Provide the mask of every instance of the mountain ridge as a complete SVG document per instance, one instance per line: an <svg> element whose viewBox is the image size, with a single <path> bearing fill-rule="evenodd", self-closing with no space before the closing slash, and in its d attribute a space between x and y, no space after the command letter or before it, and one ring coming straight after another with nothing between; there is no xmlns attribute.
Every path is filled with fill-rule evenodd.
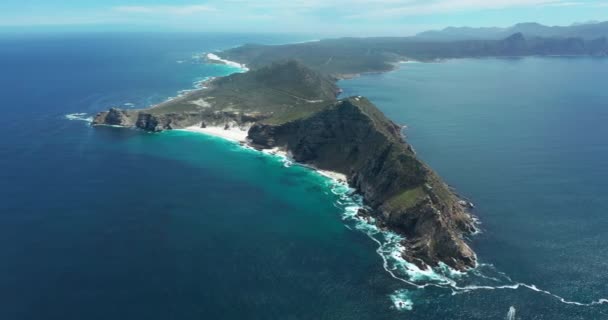
<svg viewBox="0 0 608 320"><path fill-rule="evenodd" d="M501 27L449 27L439 30L431 30L418 33L414 38L425 40L438 41L477 40L497 40L505 38L512 34L521 33L528 37L559 38L581 38L586 40L590 40L603 37L608 37L608 21L604 22L591 22L578 24L574 24L567 26L548 26L535 22L529 22L519 23L512 26L503 28Z"/></svg>

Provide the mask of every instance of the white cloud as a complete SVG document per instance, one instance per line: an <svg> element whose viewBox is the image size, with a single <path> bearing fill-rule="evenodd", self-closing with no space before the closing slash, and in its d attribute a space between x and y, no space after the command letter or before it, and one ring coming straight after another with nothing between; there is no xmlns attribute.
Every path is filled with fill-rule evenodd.
<svg viewBox="0 0 608 320"><path fill-rule="evenodd" d="M114 12L115 11L126 13L145 14L158 14L181 15L187 15L205 12L215 11L215 8L207 5L185 5L181 6L159 5L151 5L149 6L118 6L113 8Z"/></svg>
<svg viewBox="0 0 608 320"><path fill-rule="evenodd" d="M573 4L573 1L553 0L435 0L433 1L404 1L404 4L393 6L388 6L381 9L373 10L359 14L351 15L350 18L379 17L402 16L424 15L469 11L503 9L515 7L526 7L569 4Z"/></svg>
<svg viewBox="0 0 608 320"><path fill-rule="evenodd" d="M86 9L76 8L52 14L43 10L39 12L27 11L27 15L23 15L23 9L20 13L5 14L0 21L0 25L69 25L86 24L128 26L128 28L199 31L270 32L301 32L322 34L367 36L376 35L408 35L429 29L436 29L446 27L445 23L456 24L479 25L476 20L464 20L457 13L470 12L478 12L480 16L484 10L518 9L505 11L507 17L501 21L500 25L520 23L519 12L541 17L545 8L567 7L577 5L588 13L573 15L570 19L584 21L592 19L600 20L605 19L601 10L592 10L596 8L606 9L608 0L399 0L183 0L192 2L183 5L173 4L168 0L163 0L165 4L129 4ZM546 17L540 23L569 24L568 18L552 17L548 9ZM457 14L447 20L443 18L451 14ZM489 23L482 18L483 26Z"/></svg>
<svg viewBox="0 0 608 320"><path fill-rule="evenodd" d="M561 7L578 6L583 5L586 3L573 1L571 2L557 2L549 4L548 5L550 6L557 7Z"/></svg>
<svg viewBox="0 0 608 320"><path fill-rule="evenodd" d="M580 2L561 0L381 0L379 4L378 1L362 0L355 0L348 5L350 8L356 8L358 12L347 16L352 18L375 17L392 17L421 15L442 14L467 11L488 10L501 9L517 7L550 6L569 6L579 4Z"/></svg>
<svg viewBox="0 0 608 320"><path fill-rule="evenodd" d="M571 6L581 4L580 0L260 0L256 1L246 0L210 0L205 4L173 5L147 5L119 6L112 8L116 11L124 13L186 15L190 15L205 12L215 11L234 12L255 16L270 14L294 15L310 13L315 10L322 10L329 13L333 12L337 18L343 17L356 18L375 18L439 14L468 11L499 9L515 7L548 6Z"/></svg>

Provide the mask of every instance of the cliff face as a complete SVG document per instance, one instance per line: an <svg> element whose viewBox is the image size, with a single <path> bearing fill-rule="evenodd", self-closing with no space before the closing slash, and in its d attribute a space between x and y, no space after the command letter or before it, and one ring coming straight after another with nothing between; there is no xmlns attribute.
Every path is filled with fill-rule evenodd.
<svg viewBox="0 0 608 320"><path fill-rule="evenodd" d="M460 270L475 266L476 256L462 238L463 234L473 230L472 217L458 204L458 200L434 172L417 159L411 148L402 138L399 127L386 118L376 107L363 97L340 101L324 110L309 117L279 125L257 124L250 129L249 136L253 144L262 148L282 147L290 151L296 161L311 164L321 169L331 170L347 174L350 184L358 190L373 209L372 213L381 224L406 236L404 258L421 266L425 264L435 266L440 261Z"/></svg>
<svg viewBox="0 0 608 320"><path fill-rule="evenodd" d="M143 111L129 111L112 108L106 112L101 112L96 115L93 120L93 125L112 125L128 127L136 127L147 131L158 132L166 130L182 128L194 125L200 121L201 117L199 113L181 113L159 114L155 114Z"/></svg>
<svg viewBox="0 0 608 320"><path fill-rule="evenodd" d="M107 111L98 113L94 118L93 124L100 124L120 126L124 126L126 127L133 126L134 122L133 116L127 112L127 111L115 108L111 108Z"/></svg>

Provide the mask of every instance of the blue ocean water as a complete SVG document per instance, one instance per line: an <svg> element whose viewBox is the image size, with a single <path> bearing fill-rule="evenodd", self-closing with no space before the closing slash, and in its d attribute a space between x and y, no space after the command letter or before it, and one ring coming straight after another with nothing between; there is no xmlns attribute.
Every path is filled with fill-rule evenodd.
<svg viewBox="0 0 608 320"><path fill-rule="evenodd" d="M608 312L605 305L582 306L567 302L589 303L608 296L603 265L607 262L603 194L607 189L605 129L606 94L597 80L608 70L608 62L598 59L455 60L437 64L407 64L400 71L340 82L347 94L366 94L395 121L410 125L406 133L420 155L462 193L476 201L483 232L472 240L483 266L471 274L457 275L448 270L420 273L393 257L398 239L348 217L358 201L342 194L347 190L302 167L211 137L179 131L156 134L106 127L92 128L82 119L111 106L142 107L165 100L206 77L239 71L225 66L205 64L192 56L249 42L276 43L304 40L291 36L208 34L74 34L10 36L0 37L0 92L3 102L0 132L4 138L0 154L0 319L194 319L207 318L230 319L504 319L511 310L516 319L600 319Z"/></svg>

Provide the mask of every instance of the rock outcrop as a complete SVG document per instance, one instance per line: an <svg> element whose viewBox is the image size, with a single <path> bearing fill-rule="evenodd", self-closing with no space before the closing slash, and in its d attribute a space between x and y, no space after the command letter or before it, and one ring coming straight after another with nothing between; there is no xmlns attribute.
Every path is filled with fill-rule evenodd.
<svg viewBox="0 0 608 320"><path fill-rule="evenodd" d="M197 112L190 111L184 112L162 113L150 112L151 109L143 110L126 111L120 109L112 108L108 111L99 113L94 117L92 125L112 125L128 127L133 127L151 132L158 132L175 129L181 129L199 125L203 127L209 126L228 127L236 126L244 128L248 128L255 123L269 117L268 115L256 113L230 112L224 111L211 111L209 110Z"/></svg>
<svg viewBox="0 0 608 320"><path fill-rule="evenodd" d="M99 113L94 117L93 124L100 124L120 126L126 126L126 127L134 125L133 116L126 111L116 108L110 108L108 111Z"/></svg>

